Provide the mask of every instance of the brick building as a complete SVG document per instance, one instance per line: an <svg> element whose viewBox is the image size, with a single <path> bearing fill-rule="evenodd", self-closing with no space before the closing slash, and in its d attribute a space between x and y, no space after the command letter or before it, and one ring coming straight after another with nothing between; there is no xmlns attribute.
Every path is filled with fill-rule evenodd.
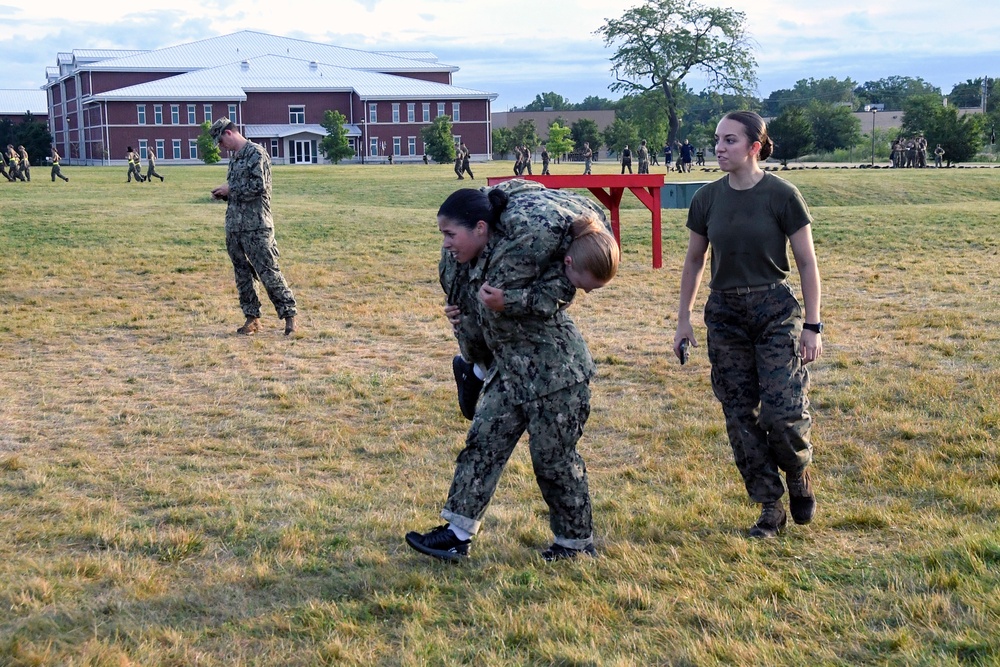
<svg viewBox="0 0 1000 667"><path fill-rule="evenodd" d="M162 162L198 163L197 144L201 123L228 116L247 138L264 146L276 164L313 164L325 162L316 148L326 133L320 124L327 109L341 112L347 119L348 135L358 161L383 160L391 153L397 161L422 160L424 149L420 131L439 115L451 116L456 141L465 141L475 159L487 159L491 153L491 104L497 94L452 86L452 76L459 68L439 63L433 54L368 52L247 31L151 51L78 50L57 55L57 66L48 68L45 89L51 134L60 154L84 164L123 164L127 147L153 151Z"/></svg>
<svg viewBox="0 0 1000 667"><path fill-rule="evenodd" d="M0 94L0 121L9 120L16 124L22 122L27 114L31 113L32 118L41 122L46 122L48 111L45 92L40 89L1 89Z"/></svg>

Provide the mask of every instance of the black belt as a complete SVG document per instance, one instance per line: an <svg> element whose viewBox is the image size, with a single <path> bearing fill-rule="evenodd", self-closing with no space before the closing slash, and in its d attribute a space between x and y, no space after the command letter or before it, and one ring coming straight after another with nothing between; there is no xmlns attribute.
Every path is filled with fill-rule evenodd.
<svg viewBox="0 0 1000 667"><path fill-rule="evenodd" d="M742 295L754 292L767 291L774 289L785 284L785 281L781 281L765 285L742 287L738 287L719 290L712 290L724 294L733 294Z"/></svg>

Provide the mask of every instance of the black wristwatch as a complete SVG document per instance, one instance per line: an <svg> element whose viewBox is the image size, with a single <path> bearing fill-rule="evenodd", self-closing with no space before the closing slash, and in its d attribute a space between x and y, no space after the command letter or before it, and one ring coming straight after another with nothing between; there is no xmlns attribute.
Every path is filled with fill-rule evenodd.
<svg viewBox="0 0 1000 667"><path fill-rule="evenodd" d="M805 323L802 325L804 330L812 331L818 334L822 334L824 327L823 322L817 323Z"/></svg>

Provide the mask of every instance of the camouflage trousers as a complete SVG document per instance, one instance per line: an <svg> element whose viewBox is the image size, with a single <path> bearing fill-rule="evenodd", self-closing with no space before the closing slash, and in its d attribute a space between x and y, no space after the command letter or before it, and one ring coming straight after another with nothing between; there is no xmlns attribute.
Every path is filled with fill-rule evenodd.
<svg viewBox="0 0 1000 667"><path fill-rule="evenodd" d="M261 305L256 290L255 281L261 282L275 307L279 319L285 319L296 315L297 311L294 297L279 269L278 262L278 252L273 229L263 229L242 232L226 231L226 244L228 253L234 267L235 279L242 311L245 316L259 318L261 314Z"/></svg>
<svg viewBox="0 0 1000 667"><path fill-rule="evenodd" d="M481 396L464 448L458 457L453 481L441 516L450 523L472 534L477 533L505 466L522 434L528 431L530 453L536 480L550 513L550 525L556 544L579 550L592 542L592 513L586 466L576 447L590 413L590 384L581 383L520 405L513 405L501 379L495 375L488 382Z"/></svg>
<svg viewBox="0 0 1000 667"><path fill-rule="evenodd" d="M812 447L809 438L811 420L807 395L810 376L800 356L799 348L802 320L801 308L789 286L783 283L774 289L741 294L713 291L707 300L705 314L713 391L722 405L728 434L737 467L743 478L748 493L753 502L762 503L778 500L785 492L779 470L795 475L811 463Z"/></svg>

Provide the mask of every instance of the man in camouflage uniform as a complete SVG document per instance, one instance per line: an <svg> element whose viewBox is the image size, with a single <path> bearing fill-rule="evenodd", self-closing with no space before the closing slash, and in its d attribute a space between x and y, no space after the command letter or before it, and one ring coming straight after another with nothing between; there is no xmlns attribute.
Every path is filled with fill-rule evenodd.
<svg viewBox="0 0 1000 667"><path fill-rule="evenodd" d="M132 147L128 145L126 157L128 170L127 175L127 183L131 183L134 176L137 182L143 182L144 178L141 173L140 165L140 159L138 153L134 151Z"/></svg>
<svg viewBox="0 0 1000 667"><path fill-rule="evenodd" d="M233 152L229 164L226 184L216 187L212 192L212 197L228 201L225 226L227 250L234 267L236 283L242 310L247 320L236 332L243 335L253 335L259 331L261 312L255 285L257 279L263 284L279 318L285 321L285 335L289 335L296 330L295 318L297 313L295 299L278 267L278 253L270 207L271 191L271 164L268 155L261 147L245 139L229 119L219 119L210 128L211 137L224 149Z"/></svg>
<svg viewBox="0 0 1000 667"><path fill-rule="evenodd" d="M523 433L527 430L535 478L550 510L550 525L556 540L542 555L547 561L574 557L580 553L595 555L589 489L585 463L575 449L590 412L589 381L596 369L585 342L564 310L576 292L566 275L562 259L572 240L572 220L582 212L592 212L608 226L602 210L590 201L571 192L548 190L539 184L515 179L497 186L507 190L511 200L480 256L475 261L460 265L445 247L438 271L450 305L459 305L462 319L454 326L463 355L468 361L488 365L484 387L463 451L459 454L449 496L441 515L449 523L424 535L413 531L406 536L408 544L422 553L444 559L466 558L472 538L478 531L506 463ZM477 296L483 285L502 290L504 308L498 312L486 307Z"/></svg>
<svg viewBox="0 0 1000 667"><path fill-rule="evenodd" d="M646 140L642 140L639 148L637 152L638 166L638 174L649 174L649 152L647 146Z"/></svg>
<svg viewBox="0 0 1000 667"><path fill-rule="evenodd" d="M7 145L7 155L11 180L20 179L23 183L26 180L20 162L19 156L13 145Z"/></svg>

